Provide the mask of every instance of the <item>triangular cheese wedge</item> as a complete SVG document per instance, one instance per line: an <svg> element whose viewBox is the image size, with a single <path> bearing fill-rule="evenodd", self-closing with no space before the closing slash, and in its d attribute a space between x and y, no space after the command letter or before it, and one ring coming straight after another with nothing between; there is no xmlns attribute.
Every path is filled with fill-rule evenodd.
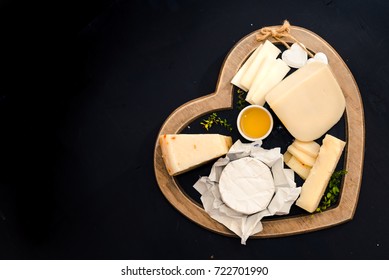
<svg viewBox="0 0 389 280"><path fill-rule="evenodd" d="M232 144L232 137L216 134L164 134L160 136L159 141L161 147L162 155L167 170L170 176L174 176L195 168L211 160L225 155L228 151Z"/></svg>

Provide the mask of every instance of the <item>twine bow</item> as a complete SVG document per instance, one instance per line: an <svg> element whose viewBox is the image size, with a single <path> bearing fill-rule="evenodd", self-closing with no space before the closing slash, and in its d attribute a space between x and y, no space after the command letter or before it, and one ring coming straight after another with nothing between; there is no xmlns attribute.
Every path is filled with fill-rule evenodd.
<svg viewBox="0 0 389 280"><path fill-rule="evenodd" d="M290 33L290 23L286 20L284 20L284 22L282 26L277 28L265 27L261 28L259 32L256 36L257 41L262 41L267 39L270 37L274 38L277 41L283 44L286 48L290 48L289 44L284 40L284 38L288 39L288 38L292 40L305 50L310 57L314 56L310 51L293 36Z"/></svg>

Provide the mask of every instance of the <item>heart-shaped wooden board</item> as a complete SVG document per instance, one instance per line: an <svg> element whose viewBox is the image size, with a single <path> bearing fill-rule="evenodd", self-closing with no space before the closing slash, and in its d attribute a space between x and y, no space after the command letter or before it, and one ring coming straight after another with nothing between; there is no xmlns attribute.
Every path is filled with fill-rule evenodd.
<svg viewBox="0 0 389 280"><path fill-rule="evenodd" d="M263 230L251 238L272 237L278 237L309 232L326 228L346 222L353 218L357 205L361 185L364 154L365 132L363 105L358 87L347 65L331 46L319 36L308 30L300 27L292 26L289 33L314 53L321 52L326 54L331 68L345 96L346 101L345 124L346 146L344 156L344 168L348 171L343 180L338 205L321 213L309 214L310 213L294 216L285 216L281 219L263 220ZM177 108L166 120L162 126L157 137L154 154L154 165L156 179L161 191L170 203L179 211L188 218L203 227L217 233L229 236L236 236L228 228L211 218L204 210L201 205L185 193L174 178L167 173L162 157L158 137L163 134L179 133L194 120L208 113L233 108L233 86L230 82L245 60L260 43L256 39L257 30L241 39L231 50L227 56L221 68L215 92L193 100ZM277 28L281 26L273 26L270 28ZM274 38L269 40L275 43Z"/></svg>

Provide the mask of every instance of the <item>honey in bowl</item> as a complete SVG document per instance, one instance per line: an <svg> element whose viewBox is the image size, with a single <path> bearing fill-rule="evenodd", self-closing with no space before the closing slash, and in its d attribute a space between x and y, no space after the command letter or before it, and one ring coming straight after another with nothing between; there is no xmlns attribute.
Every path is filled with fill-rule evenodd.
<svg viewBox="0 0 389 280"><path fill-rule="evenodd" d="M269 111L265 108L261 106L257 105L249 105L243 109L240 113L238 117L237 123L238 129L241 135L246 139L250 141L261 140L267 137L270 133L272 129L273 125L273 120L271 115Z"/></svg>

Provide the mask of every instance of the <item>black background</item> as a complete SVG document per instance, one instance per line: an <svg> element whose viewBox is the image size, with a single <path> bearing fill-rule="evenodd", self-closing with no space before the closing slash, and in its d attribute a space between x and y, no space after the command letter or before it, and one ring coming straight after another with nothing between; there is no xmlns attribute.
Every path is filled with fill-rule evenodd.
<svg viewBox="0 0 389 280"><path fill-rule="evenodd" d="M388 200L389 196L388 163L389 46L388 23L389 1L332 1L328 0L296 1L196 1L192 0L104 1L4 1L0 1L0 68L0 228L0 259L388 259L389 252ZM221 236L203 229L190 221L173 208L161 193L154 177L153 154L157 134L163 122L174 109L186 102L214 91L219 71L225 56L240 38L264 26L281 24L286 18L294 25L304 27L318 34L333 46L347 64L357 81L364 103L366 127L366 145L363 178L357 211L352 221L326 230L289 237L268 239L250 239L245 247L240 244L239 239Z"/></svg>

